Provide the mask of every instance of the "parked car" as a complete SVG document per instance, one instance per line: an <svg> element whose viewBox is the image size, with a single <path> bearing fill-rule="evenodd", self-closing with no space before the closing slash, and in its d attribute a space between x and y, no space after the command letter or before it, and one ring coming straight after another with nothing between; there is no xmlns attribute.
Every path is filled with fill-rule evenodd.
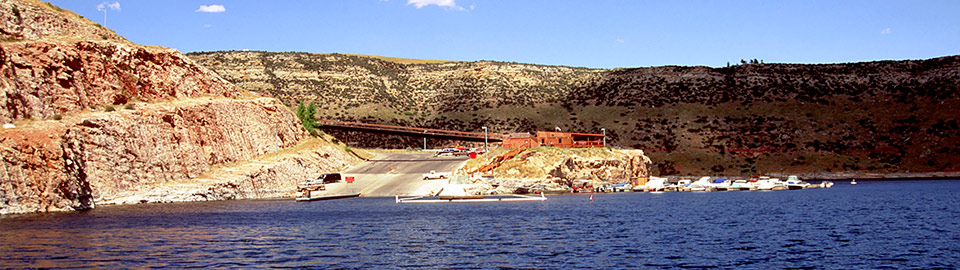
<svg viewBox="0 0 960 270"><path fill-rule="evenodd" d="M342 178L339 173L330 173L321 175L315 179L308 179L298 184L298 191L311 190L325 190L325 184L339 182Z"/></svg>
<svg viewBox="0 0 960 270"><path fill-rule="evenodd" d="M342 177L340 173L328 173L330 174L325 174L321 175L318 179L320 179L324 184L331 183L335 183L341 181Z"/></svg>
<svg viewBox="0 0 960 270"><path fill-rule="evenodd" d="M455 148L445 148L440 150L435 154L438 156L451 156L456 154L459 150Z"/></svg>
<svg viewBox="0 0 960 270"><path fill-rule="evenodd" d="M438 179L444 179L449 178L450 174L451 173L439 173L433 170L432 169L429 173L423 174L423 180Z"/></svg>

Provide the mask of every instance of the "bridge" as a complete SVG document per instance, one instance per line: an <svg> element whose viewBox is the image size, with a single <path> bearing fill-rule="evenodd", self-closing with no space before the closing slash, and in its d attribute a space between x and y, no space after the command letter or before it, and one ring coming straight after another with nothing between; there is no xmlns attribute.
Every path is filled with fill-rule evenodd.
<svg viewBox="0 0 960 270"><path fill-rule="evenodd" d="M322 124L321 129L330 129L350 131L358 131L398 135L435 138L455 140L466 141L484 142L485 138L489 142L502 142L505 136L501 134L492 133L455 131L447 130L424 128L410 127L390 125L374 124L328 120L317 120L318 123Z"/></svg>

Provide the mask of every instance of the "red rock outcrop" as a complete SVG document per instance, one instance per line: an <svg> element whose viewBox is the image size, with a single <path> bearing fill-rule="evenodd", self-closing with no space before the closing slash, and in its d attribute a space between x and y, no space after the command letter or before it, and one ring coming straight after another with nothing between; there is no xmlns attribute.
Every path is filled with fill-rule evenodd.
<svg viewBox="0 0 960 270"><path fill-rule="evenodd" d="M308 136L296 117L276 99L243 95L235 86L173 49L135 45L72 13L34 0L1 1L0 20L0 122L17 124L0 130L0 214L58 211L88 209L99 203L143 202L275 197L294 190L297 181L320 172L336 170L359 159L331 146L320 149L301 149L275 162L249 162L254 159L298 144ZM236 171L223 171L222 167L239 163L248 164ZM211 174L211 168L222 170Z"/></svg>
<svg viewBox="0 0 960 270"><path fill-rule="evenodd" d="M124 104L133 101L151 101L207 95L220 96L233 96L238 94L237 88L173 49L156 48L106 41L79 41L61 42L34 41L26 42L0 43L0 103L4 108L0 113L0 121L7 123L28 118L47 119L55 115L81 111L86 108L100 108L104 106Z"/></svg>

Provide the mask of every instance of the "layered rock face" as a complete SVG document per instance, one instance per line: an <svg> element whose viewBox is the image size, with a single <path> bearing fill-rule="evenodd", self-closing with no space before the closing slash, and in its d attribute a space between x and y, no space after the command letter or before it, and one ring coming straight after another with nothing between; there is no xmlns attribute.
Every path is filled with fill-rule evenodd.
<svg viewBox="0 0 960 270"><path fill-rule="evenodd" d="M844 173L957 172L960 165L960 55L932 59L808 65L804 64L744 64L720 68L671 66L604 70L499 62L397 63L378 58L331 54L244 52L193 53L189 56L246 89L274 95L290 105L302 98L322 104L318 118L478 132L483 126L496 133L527 132L561 127L566 131L596 133L605 128L609 145L641 149L657 163L653 168L656 175L751 175L771 173ZM355 133L331 132L358 147L422 147L420 137L363 136ZM435 148L456 145L452 142L428 141Z"/></svg>
<svg viewBox="0 0 960 270"><path fill-rule="evenodd" d="M339 54L281 53L247 51L243 52L226 52L192 53L188 55L202 65L214 70L226 79L245 89L279 98L288 104L293 104L302 99L311 100L321 100L323 105L336 108L353 107L374 103L403 112L435 112L468 111L501 106L528 106L545 102L559 102L564 100L571 89L589 82L600 70L593 69L483 61L479 62L462 62L403 64L376 58Z"/></svg>
<svg viewBox="0 0 960 270"><path fill-rule="evenodd" d="M146 186L162 184L198 177L215 165L246 160L295 145L307 135L296 125L298 121L277 100L268 98L248 99L226 99L198 98L153 104L137 103L132 108L111 112L83 113L58 122L37 122L10 130L0 130L0 156L3 162L3 183L0 189L4 201L0 202L0 213L11 213L81 209L93 207L95 203L129 190L139 190Z"/></svg>
<svg viewBox="0 0 960 270"><path fill-rule="evenodd" d="M642 150L621 150L601 148L569 149L562 149L547 147L540 147L525 150L513 157L501 162L491 170L482 173L495 176L493 182L477 181L476 186L469 192L487 194L512 193L518 188L540 188L546 190L567 190L578 182L585 181L595 186L606 185L627 182L636 177L649 177L651 161ZM488 164L497 163L494 157L501 156L507 153L508 149L496 149L476 161L469 162L464 168L464 172L472 172Z"/></svg>
<svg viewBox="0 0 960 270"><path fill-rule="evenodd" d="M87 108L101 108L105 106L123 104L134 101L162 100L206 95L227 97L237 95L240 91L229 83L172 49L154 48L108 41L34 41L24 42L0 43L0 104L4 104L5 110L0 111L0 121L7 123L27 118L48 119L55 115L81 111Z"/></svg>
<svg viewBox="0 0 960 270"><path fill-rule="evenodd" d="M71 13L43 3L24 1L0 1L3 41L0 47L0 122L16 124L0 130L0 214L88 209L102 203L130 203L273 197L291 192L299 179L340 168L358 160L335 147L327 146L277 153L282 149L300 145L308 136L294 115L279 100L249 95L175 50L135 45ZM254 161L264 156L274 156L273 162ZM17 12L7 13L15 7Z"/></svg>

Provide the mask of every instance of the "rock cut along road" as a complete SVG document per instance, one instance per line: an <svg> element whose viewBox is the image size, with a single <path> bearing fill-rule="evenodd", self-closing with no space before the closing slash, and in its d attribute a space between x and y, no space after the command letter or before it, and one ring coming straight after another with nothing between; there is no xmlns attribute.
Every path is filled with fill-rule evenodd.
<svg viewBox="0 0 960 270"><path fill-rule="evenodd" d="M414 196L429 195L438 191L448 180L422 180L422 175L431 171L442 172L451 172L464 164L467 158L455 157L438 157L430 153L377 153L376 157L368 161L364 162L342 172L343 177L354 177L355 181L351 183L341 182L327 185L328 192L335 194L360 192L363 197L388 196Z"/></svg>

